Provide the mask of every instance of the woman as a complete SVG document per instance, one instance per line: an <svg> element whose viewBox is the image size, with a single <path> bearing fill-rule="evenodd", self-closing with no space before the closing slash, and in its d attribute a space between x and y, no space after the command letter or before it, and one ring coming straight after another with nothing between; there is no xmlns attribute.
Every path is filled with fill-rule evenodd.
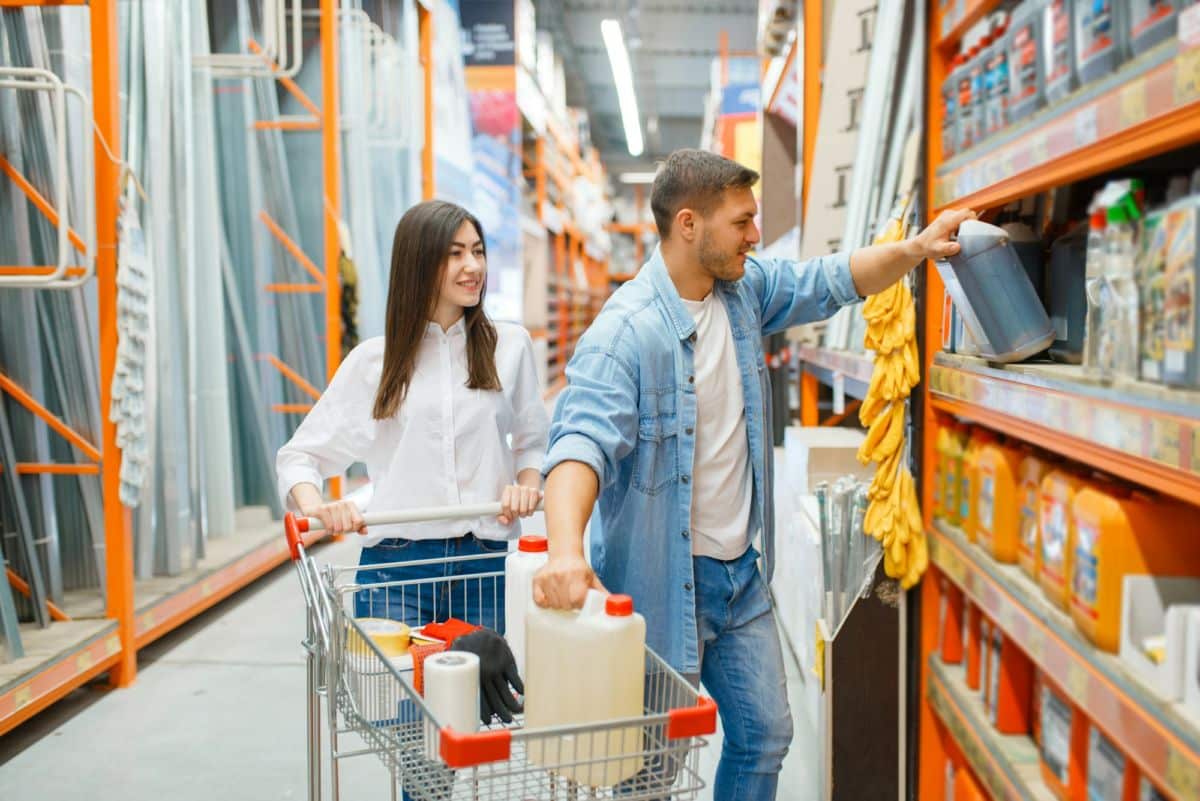
<svg viewBox="0 0 1200 801"><path fill-rule="evenodd" d="M529 334L519 325L491 322L483 310L486 282L486 249L481 223L465 209L447 202L431 201L414 206L400 219L394 238L384 336L365 341L348 354L329 385L277 458L278 487L287 507L320 520L333 533L355 532L365 535L357 582L365 585L433 577L465 576L503 570L502 560L491 559L444 563L439 560L503 553L520 531L518 518L532 515L540 499L540 470L548 428ZM464 579L449 586L444 581L403 590L375 587L356 594L357 617L389 617L415 626L453 616L503 632L503 580ZM366 527L359 509L349 500L325 502L321 489L324 479L340 475L354 462L364 462L374 485L372 507L384 511L502 501L498 518ZM371 566L438 559L439 563L379 568Z"/></svg>

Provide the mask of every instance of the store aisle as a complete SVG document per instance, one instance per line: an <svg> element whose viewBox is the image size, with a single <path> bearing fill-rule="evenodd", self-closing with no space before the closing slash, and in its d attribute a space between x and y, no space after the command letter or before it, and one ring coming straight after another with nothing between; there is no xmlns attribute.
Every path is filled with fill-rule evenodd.
<svg viewBox="0 0 1200 801"><path fill-rule="evenodd" d="M303 603L291 565L279 569L242 593L145 650L137 684L125 692L82 689L0 740L0 797L8 801L75 801L84 793L97 801L210 801L214 798L261 801L305 798L305 670L300 646L304 628ZM389 799L387 773L370 755L343 763L343 799ZM809 801L809 782L801 764L811 749L800 727L786 766L779 801ZM341 564L356 561L357 547L353 540L319 547L318 558ZM721 744L715 737L702 756L702 772L710 782ZM799 701L799 680L790 664L793 708Z"/></svg>

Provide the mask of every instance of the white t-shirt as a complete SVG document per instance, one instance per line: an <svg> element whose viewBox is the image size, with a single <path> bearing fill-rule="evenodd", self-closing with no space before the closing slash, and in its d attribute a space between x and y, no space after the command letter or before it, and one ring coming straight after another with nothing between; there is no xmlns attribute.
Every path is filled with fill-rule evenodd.
<svg viewBox="0 0 1200 801"><path fill-rule="evenodd" d="M496 321L498 337L495 360L501 391L469 390L465 327L462 319L447 331L430 322L421 342L407 396L392 419L374 420L372 411L382 372L384 340L381 336L364 341L346 356L331 382L287 444L279 450L276 464L280 497L287 508L295 510L289 492L297 483L306 482L322 487L323 479L342 474L353 462L364 462L375 489L370 512L385 512L427 507L465 505L494 502L523 469L541 469L546 446L548 422L536 371L530 334L518 325ZM457 537L470 532L483 539L504 540L520 536L519 521L505 527L493 518L372 526L361 543L370 547L388 536L421 539Z"/></svg>
<svg viewBox="0 0 1200 801"><path fill-rule="evenodd" d="M694 346L694 369L697 404L691 513L692 554L724 560L737 559L747 550L753 484L744 407L744 394L727 310L719 298L711 292L703 301L682 301L696 322L696 340Z"/></svg>

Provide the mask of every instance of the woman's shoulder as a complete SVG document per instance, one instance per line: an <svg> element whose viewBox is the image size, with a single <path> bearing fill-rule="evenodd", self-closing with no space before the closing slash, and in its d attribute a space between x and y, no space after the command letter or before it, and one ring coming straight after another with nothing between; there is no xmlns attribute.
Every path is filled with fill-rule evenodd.
<svg viewBox="0 0 1200 801"><path fill-rule="evenodd" d="M354 374L354 376L370 385L377 386L381 376L385 345L384 337L380 336L364 340L352 349L343 359L342 368Z"/></svg>
<svg viewBox="0 0 1200 801"><path fill-rule="evenodd" d="M492 321L497 333L498 347L511 347L516 348L531 347L532 339L527 329L522 324L506 321Z"/></svg>

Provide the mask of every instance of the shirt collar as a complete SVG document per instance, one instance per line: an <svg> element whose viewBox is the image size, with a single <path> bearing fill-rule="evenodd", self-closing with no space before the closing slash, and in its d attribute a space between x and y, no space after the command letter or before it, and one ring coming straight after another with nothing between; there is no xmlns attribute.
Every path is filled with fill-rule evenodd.
<svg viewBox="0 0 1200 801"><path fill-rule="evenodd" d="M438 323L431 321L427 324L425 336L434 336L452 338L458 336L465 336L465 314L443 334L442 328Z"/></svg>
<svg viewBox="0 0 1200 801"><path fill-rule="evenodd" d="M651 283L662 300L670 320L679 339L684 340L690 337L696 330L695 321L683 302L668 272L659 247L655 248L644 268L648 273Z"/></svg>

